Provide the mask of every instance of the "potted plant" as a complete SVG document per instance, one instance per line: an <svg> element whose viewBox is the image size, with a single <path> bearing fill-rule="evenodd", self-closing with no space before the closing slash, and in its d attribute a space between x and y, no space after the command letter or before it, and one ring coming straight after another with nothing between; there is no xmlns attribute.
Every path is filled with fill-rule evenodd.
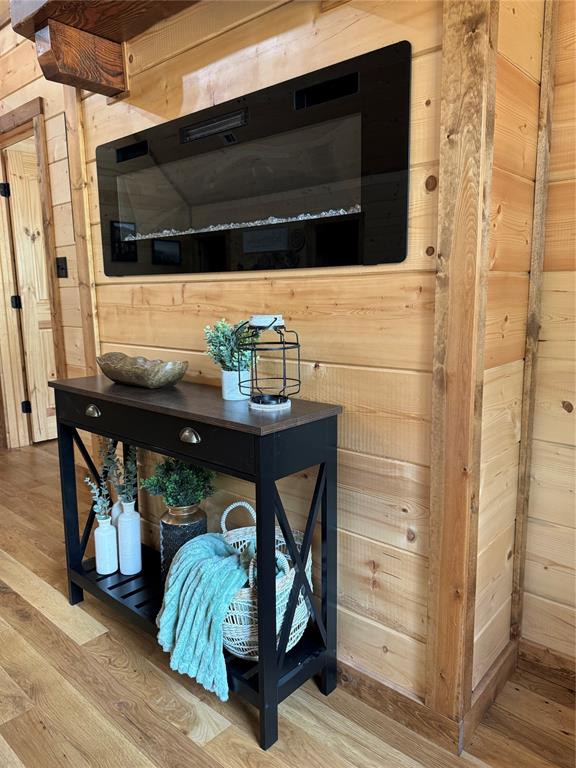
<svg viewBox="0 0 576 768"><path fill-rule="evenodd" d="M96 567L97 573L103 575L114 573L118 568L118 554L116 529L111 525L110 506L110 497L105 478L98 484L86 476L85 482L90 489L95 515L98 522L98 526L94 534Z"/></svg>
<svg viewBox="0 0 576 768"><path fill-rule="evenodd" d="M207 354L222 369L222 397L226 400L241 400L248 399L248 395L242 394L239 387L239 380L248 380L250 376L250 354L244 351L239 351L238 343L244 333L242 331L238 336L237 329L243 323L231 324L222 318L212 326L205 326L204 335L207 345Z"/></svg>
<svg viewBox="0 0 576 768"><path fill-rule="evenodd" d="M156 466L153 475L141 481L141 488L154 496L162 496L167 509L160 521L160 545L162 574L165 579L173 558L179 548L191 538L206 533L207 529L206 513L199 507L200 502L212 494L214 490L213 485L214 473L201 467L191 466L181 461L168 458Z"/></svg>

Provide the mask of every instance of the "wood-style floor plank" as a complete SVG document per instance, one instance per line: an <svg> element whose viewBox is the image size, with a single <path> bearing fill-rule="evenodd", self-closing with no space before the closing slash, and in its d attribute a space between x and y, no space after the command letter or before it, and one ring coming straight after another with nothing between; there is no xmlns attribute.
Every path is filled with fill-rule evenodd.
<svg viewBox="0 0 576 768"><path fill-rule="evenodd" d="M34 714L24 713L22 722L29 722L34 718L41 721L43 714L57 730L67 735L66 739L78 753L84 756L87 768L116 768L121 765L143 768L153 768L153 764L94 707L78 692L77 688L53 667L43 654L38 653L17 631L5 631L0 646L0 664L32 700L35 706ZM34 765L23 753L32 746L28 743L33 741L27 728L22 731L17 718L0 727L2 734L19 757L26 763ZM40 724L40 733L45 732ZM45 765L41 762L36 762L38 766ZM48 731L52 730L44 723Z"/></svg>
<svg viewBox="0 0 576 768"><path fill-rule="evenodd" d="M125 625L121 619L113 614L108 607L91 600L87 609L102 622L112 627L110 634L116 640L122 636L124 646L136 652L181 688L185 687L196 698L233 724L204 746L205 754L214 757L223 768L239 768L257 766L269 766L287 768L302 764L309 768L360 768L332 750L324 748L314 733L309 729L302 729L295 726L281 714L279 720L279 740L266 754L261 751L257 742L258 722L255 709L234 695L227 703L221 702L187 677L170 670L168 664L169 658L156 643L153 637ZM234 750L245 756L246 762L241 761Z"/></svg>
<svg viewBox="0 0 576 768"><path fill-rule="evenodd" d="M258 747L256 710L235 696L223 704L191 680L172 671L155 638L126 623L116 612L88 595L82 605L70 607L65 596L67 587L55 443L0 454L0 581L0 647L0 768L14 768L208 768L398 768L564 768L572 758L574 693L524 671L515 674L474 736L468 752L458 758L340 689L326 699L311 681L280 706L280 741L265 753ZM89 508L85 489L79 484L82 520ZM83 628L76 637L78 624L98 629L87 637Z"/></svg>
<svg viewBox="0 0 576 768"><path fill-rule="evenodd" d="M119 683L132 691L137 692L159 718L174 725L180 732L197 744L205 744L230 726L230 721L201 701L183 686L154 665L141 655L128 643L123 643L115 637L108 633L86 643L83 647L86 653L90 655L109 671Z"/></svg>
<svg viewBox="0 0 576 768"><path fill-rule="evenodd" d="M1 734L0 737L0 764L5 768L25 768L24 764L22 763L20 759Z"/></svg>
<svg viewBox="0 0 576 768"><path fill-rule="evenodd" d="M189 739L170 723L160 720L148 703L130 688L117 681L106 667L100 664L80 646L75 643L55 625L0 580L0 613L20 637L48 662L99 714L107 720L112 731L120 734L145 755L149 763L168 768L181 768L182 758L186 754L187 768L216 768L217 764L206 755Z"/></svg>
<svg viewBox="0 0 576 768"><path fill-rule="evenodd" d="M207 753L219 762L222 768L292 768L282 758L280 749L277 744L265 753L260 749L254 736L243 731L235 726L231 726L208 744L205 748ZM306 761L298 764L308 768ZM302 760L307 759L302 751Z"/></svg>
<svg viewBox="0 0 576 768"><path fill-rule="evenodd" d="M541 757L534 753L517 740L514 734L506 735L481 722L476 730L467 749L467 753L480 759L483 763L491 768L557 768L557 764Z"/></svg>
<svg viewBox="0 0 576 768"><path fill-rule="evenodd" d="M576 709L576 692L538 675L532 674L524 670L517 671L511 676L510 681L519 685L537 694L546 700L557 703L573 711Z"/></svg>
<svg viewBox="0 0 576 768"><path fill-rule="evenodd" d="M23 690L17 685L4 669L0 665L0 725L7 722L20 715L32 708L33 703Z"/></svg>
<svg viewBox="0 0 576 768"><path fill-rule="evenodd" d="M561 768L574 768L575 762L573 738L558 733L553 734L516 714L507 711L499 706L497 700L483 719L484 724L501 735L514 740L522 745L535 755Z"/></svg>
<svg viewBox="0 0 576 768"><path fill-rule="evenodd" d="M530 690L518 682L509 681L499 695L497 704L498 708L519 719L525 723L527 727L532 726L547 733L553 738L567 740L573 746L575 733L574 709L546 698L541 695Z"/></svg>
<svg viewBox="0 0 576 768"><path fill-rule="evenodd" d="M317 735L323 749L328 748L347 759L354 766L362 766L366 768L418 768L422 763L416 761L404 753L392 747L388 743L355 724L352 730L350 719L336 711L327 705L323 705L304 691L299 691L283 703L280 708L284 716L294 724Z"/></svg>
<svg viewBox="0 0 576 768"><path fill-rule="evenodd" d="M47 714L36 708L29 711L20 717L11 721L0 729L8 745L14 745L13 754L18 753L19 758L27 768L78 768L92 768L96 764L89 761L91 757L75 735L77 725L74 721L70 726L58 727Z"/></svg>
<svg viewBox="0 0 576 768"><path fill-rule="evenodd" d="M43 614L71 639L80 644L92 639L106 632L106 627L82 611L80 607L70 606L66 598L59 592L38 577L32 572L5 552L0 549L0 579Z"/></svg>

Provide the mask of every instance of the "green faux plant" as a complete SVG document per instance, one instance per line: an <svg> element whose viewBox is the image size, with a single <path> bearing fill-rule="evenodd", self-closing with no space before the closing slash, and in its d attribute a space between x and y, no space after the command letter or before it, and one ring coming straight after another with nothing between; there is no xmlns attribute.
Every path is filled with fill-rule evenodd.
<svg viewBox="0 0 576 768"><path fill-rule="evenodd" d="M141 488L147 491L151 495L163 497L165 504L169 507L180 507L196 505L209 496L214 492L213 483L214 473L201 467L191 466L181 461L169 458L157 465L152 476L141 481Z"/></svg>
<svg viewBox="0 0 576 768"><path fill-rule="evenodd" d="M130 446L122 462L117 454L114 442L106 437L101 444L100 453L102 468L102 476L109 481L115 492L118 499L124 502L131 502L136 499L137 491L137 455L135 447Z"/></svg>
<svg viewBox="0 0 576 768"><path fill-rule="evenodd" d="M212 326L208 325L204 329L204 335L207 345L207 354L222 370L227 371L245 370L249 370L251 362L250 353L245 351L239 352L238 343L246 337L249 332L246 325L246 331L241 331L238 338L236 332L241 323L235 325L228 323L225 319L221 319Z"/></svg>
<svg viewBox="0 0 576 768"><path fill-rule="evenodd" d="M122 470L122 482L119 489L119 497L122 501L127 503L135 501L137 496L137 452L135 447L130 446L125 455Z"/></svg>
<svg viewBox="0 0 576 768"><path fill-rule="evenodd" d="M104 519L110 516L110 497L108 488L105 480L103 478L99 484L98 484L89 477L85 476L84 481L89 488L92 497L95 514L98 519Z"/></svg>

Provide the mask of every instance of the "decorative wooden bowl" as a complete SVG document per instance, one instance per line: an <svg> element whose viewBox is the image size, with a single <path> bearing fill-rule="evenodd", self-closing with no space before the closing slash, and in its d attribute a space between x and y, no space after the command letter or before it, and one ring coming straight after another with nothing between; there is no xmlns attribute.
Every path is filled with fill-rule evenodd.
<svg viewBox="0 0 576 768"><path fill-rule="evenodd" d="M100 368L107 377L117 383L154 389L171 386L180 381L188 369L188 361L170 361L166 362L158 359L150 360L140 356L132 357L120 352L110 352L96 358Z"/></svg>

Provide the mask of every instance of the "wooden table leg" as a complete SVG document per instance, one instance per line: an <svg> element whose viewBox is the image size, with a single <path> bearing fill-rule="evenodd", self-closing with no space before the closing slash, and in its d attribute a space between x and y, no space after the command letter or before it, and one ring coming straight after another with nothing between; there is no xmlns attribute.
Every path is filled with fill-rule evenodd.
<svg viewBox="0 0 576 768"><path fill-rule="evenodd" d="M326 664L322 673L320 683L320 689L326 696L335 689L337 684L337 525L337 429L336 418L330 428L330 437L325 466L326 480L322 500L322 616L326 634Z"/></svg>
<svg viewBox="0 0 576 768"><path fill-rule="evenodd" d="M83 589L71 581L71 569L80 568L82 559L79 531L74 449L73 428L58 422L58 439L62 501L69 597L69 602L73 605L83 600Z"/></svg>
<svg viewBox="0 0 576 768"><path fill-rule="evenodd" d="M278 674L276 644L276 572L275 539L274 484L272 468L272 450L266 448L266 440L263 440L259 452L256 482L256 503L258 620L259 661L258 666L260 747L267 749L278 740Z"/></svg>

